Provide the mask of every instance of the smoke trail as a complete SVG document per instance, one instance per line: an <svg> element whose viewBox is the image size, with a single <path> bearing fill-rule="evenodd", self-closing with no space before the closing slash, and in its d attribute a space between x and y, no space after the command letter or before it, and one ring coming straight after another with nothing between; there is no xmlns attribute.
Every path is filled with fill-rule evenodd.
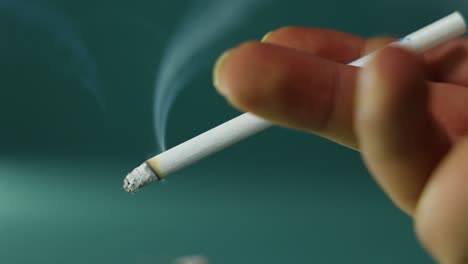
<svg viewBox="0 0 468 264"><path fill-rule="evenodd" d="M185 85L201 67L197 60L198 56L216 42L238 26L262 6L266 4L269 0L212 0L208 3L205 1L196 1L195 5L191 8L188 14L179 26L169 44L161 62L155 87L155 103L154 107L156 139L162 151L167 147L165 142L167 121L170 109L174 102L175 98L180 92ZM199 67L194 67L194 63Z"/></svg>
<svg viewBox="0 0 468 264"><path fill-rule="evenodd" d="M59 70L64 74L71 74L75 76L81 87L85 87L96 99L101 108L103 108L102 98L98 93L97 67L96 63L70 21L56 10L46 6L45 2L18 0L0 0L0 12L4 13L4 17L11 17L17 23L41 33L50 38L60 49L55 51L58 57L66 61L61 61ZM65 51L65 56L59 53Z"/></svg>

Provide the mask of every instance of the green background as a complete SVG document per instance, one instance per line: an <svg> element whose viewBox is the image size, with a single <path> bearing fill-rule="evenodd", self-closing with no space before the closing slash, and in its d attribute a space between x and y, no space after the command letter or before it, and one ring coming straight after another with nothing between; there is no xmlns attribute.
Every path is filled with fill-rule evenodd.
<svg viewBox="0 0 468 264"><path fill-rule="evenodd" d="M162 56L179 23L190 7L190 1L90 1L0 0L0 106L0 263L168 263L180 256L199 254L207 256L214 263L230 264L249 263L431 263L430 259L417 243L410 219L396 209L368 175L357 153L317 137L280 128L274 128L228 149L174 175L161 184L154 185L135 195L129 195L122 190L122 181L127 172L158 151L153 128L153 101L155 76ZM211 66L221 51L246 40L257 39L270 30L285 25L297 25L332 28L366 36L387 34L398 35L408 33L456 10L468 13L468 5L461 1L345 0L309 1L302 0L272 1L263 6L249 19L213 44L202 60L192 61L190 66L202 69L178 97L170 115L167 142L172 146L237 115L213 89L211 83Z"/></svg>

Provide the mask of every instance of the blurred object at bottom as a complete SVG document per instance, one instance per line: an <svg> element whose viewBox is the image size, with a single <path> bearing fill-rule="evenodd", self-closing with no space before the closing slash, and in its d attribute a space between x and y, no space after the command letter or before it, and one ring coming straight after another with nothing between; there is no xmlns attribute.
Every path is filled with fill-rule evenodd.
<svg viewBox="0 0 468 264"><path fill-rule="evenodd" d="M208 259L202 256L188 256L186 257L182 257L177 259L172 263L175 264L209 264Z"/></svg>

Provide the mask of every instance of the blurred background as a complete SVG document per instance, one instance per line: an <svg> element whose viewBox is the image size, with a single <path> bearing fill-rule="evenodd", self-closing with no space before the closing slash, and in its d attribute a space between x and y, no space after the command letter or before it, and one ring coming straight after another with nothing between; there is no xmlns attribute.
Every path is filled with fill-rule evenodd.
<svg viewBox="0 0 468 264"><path fill-rule="evenodd" d="M215 58L224 50L247 40L260 39L268 31L286 25L296 25L336 29L366 36L405 35L458 9L468 15L468 5L461 1L357 0L353 1L253 0L92 1L0 0L0 28L3 36L0 47L0 258L2 263L138 263L169 263L180 256L203 255L218 264L259 263L431 263L430 259L417 243L410 219L397 210L379 189L365 170L357 153L315 136L275 127L186 169L163 182L147 188L134 196L121 190L125 174L146 159L159 152L158 136L169 148L237 115L212 88L211 71Z"/></svg>

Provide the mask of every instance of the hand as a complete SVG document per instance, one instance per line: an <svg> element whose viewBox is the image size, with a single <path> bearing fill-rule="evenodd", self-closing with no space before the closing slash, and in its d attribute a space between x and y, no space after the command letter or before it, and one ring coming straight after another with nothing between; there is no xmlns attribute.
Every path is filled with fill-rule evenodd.
<svg viewBox="0 0 468 264"><path fill-rule="evenodd" d="M262 42L250 42L233 49L220 58L215 68L214 77L215 85L231 104L240 109L260 116L277 124L314 133L360 151L368 168L376 180L397 206L413 218L418 236L422 243L439 262L450 264L468 263L468 139L466 135L468 131L468 39L459 39L436 48L419 57L403 49L392 47L383 49L365 69L345 65L367 53L383 46L393 40L385 38L367 40L350 34L320 29L286 27L275 31L267 35Z"/></svg>

